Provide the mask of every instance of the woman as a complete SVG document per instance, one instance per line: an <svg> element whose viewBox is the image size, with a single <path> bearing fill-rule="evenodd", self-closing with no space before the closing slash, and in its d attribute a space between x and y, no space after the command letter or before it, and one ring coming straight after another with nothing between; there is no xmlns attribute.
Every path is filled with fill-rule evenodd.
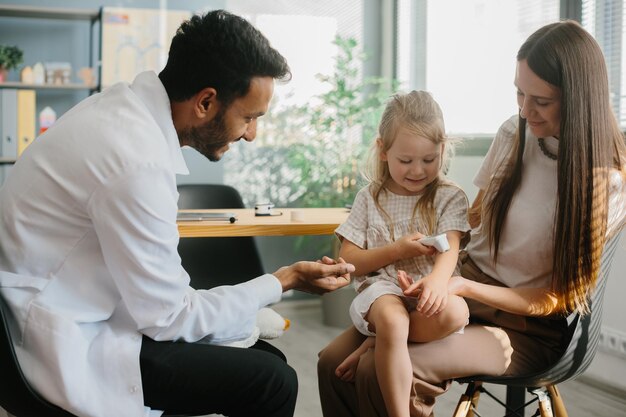
<svg viewBox="0 0 626 417"><path fill-rule="evenodd" d="M610 107L607 73L602 53L596 40L576 22L564 21L542 27L528 38L518 52L515 82L520 113L501 126L475 180L480 190L471 211L472 240L468 246L460 276L451 281L449 292L466 297L472 321L463 334L454 334L434 342L409 345L414 375L411 397L411 416L427 416L431 414L436 396L446 391L452 378L474 375L513 375L542 369L556 360L562 352L566 315L574 310L584 313L588 310L587 295L594 287L604 243L624 226L626 214L626 147L616 119ZM363 337L351 327L321 352L318 367L320 394L324 416L385 416L385 408L377 383L371 350L361 357L354 384L343 382L333 374L336 366L363 341ZM413 285L404 285L405 294L417 296Z"/></svg>

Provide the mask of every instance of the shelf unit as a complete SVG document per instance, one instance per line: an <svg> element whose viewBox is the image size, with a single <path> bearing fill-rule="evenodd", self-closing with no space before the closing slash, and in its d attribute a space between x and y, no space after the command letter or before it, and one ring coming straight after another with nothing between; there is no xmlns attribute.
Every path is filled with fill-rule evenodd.
<svg viewBox="0 0 626 417"><path fill-rule="evenodd" d="M0 89L4 88L25 89L55 90L86 90L94 91L99 90L99 85L88 85L76 83L70 83L58 85L56 84L27 84L19 82L5 82L0 84Z"/></svg>
<svg viewBox="0 0 626 417"><path fill-rule="evenodd" d="M89 67L96 68L97 74L97 85L88 85L73 83L62 85L40 84L26 84L11 82L0 83L0 88L16 88L72 90L86 89L92 92L100 90L101 70L102 30L102 8L94 9L56 8L14 5L0 5L0 17L40 19L51 20L88 21L92 24L89 33ZM94 26L100 22L100 29L98 35L98 57L96 63L92 48L94 44Z"/></svg>
<svg viewBox="0 0 626 417"><path fill-rule="evenodd" d="M5 19L29 19L29 24L37 29L38 21L49 23L53 21L67 21L69 26L74 22L87 22L84 29L89 31L88 40L88 59L84 60L95 73L97 83L89 85L75 82L64 84L27 84L20 82L7 81L0 84L0 93L8 89L21 90L34 90L36 95L46 93L47 100L55 102L60 101L69 105L76 102L78 98L71 95L77 92L84 92L88 95L101 90L102 24L102 9L90 9L43 7L20 5L0 5L0 24ZM11 164L15 163L16 157L12 156L12 151L0 153L0 183L3 181ZM68 51L67 56L63 50L60 60L70 56L77 56L72 51ZM15 130L14 134L16 141L25 140ZM0 125L0 133L5 136L5 133ZM32 139L37 135L36 127ZM0 144L6 139L2 136ZM37 61L44 62L46 58ZM47 94L54 93L52 97ZM36 111L32 117L36 117Z"/></svg>

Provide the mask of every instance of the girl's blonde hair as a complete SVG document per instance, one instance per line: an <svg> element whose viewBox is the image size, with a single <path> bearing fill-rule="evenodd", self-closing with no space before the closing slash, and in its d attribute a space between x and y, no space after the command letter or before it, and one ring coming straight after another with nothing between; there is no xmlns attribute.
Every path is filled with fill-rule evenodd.
<svg viewBox="0 0 626 417"><path fill-rule="evenodd" d="M400 129L403 128L408 130L412 133L428 139L437 145L448 143L443 116L440 106L427 91L411 91L410 93L393 95L388 102L382 115L378 130L378 136L371 148L365 175L370 183L370 191L378 208L390 224L391 219L379 202L381 194L386 192L385 185L391 178L387 162L382 160L381 156L391 148ZM417 202L413 212L413 218L419 210L421 221L420 232L426 234L433 234L436 229L436 214L434 206L434 200L438 186L451 184L442 174L447 168L451 146L442 146L440 174L433 182L426 187L422 196Z"/></svg>

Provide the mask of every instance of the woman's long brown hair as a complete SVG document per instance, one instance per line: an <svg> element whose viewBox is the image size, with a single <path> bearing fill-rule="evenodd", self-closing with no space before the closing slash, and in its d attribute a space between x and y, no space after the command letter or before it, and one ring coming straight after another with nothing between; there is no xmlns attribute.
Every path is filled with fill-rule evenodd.
<svg viewBox="0 0 626 417"><path fill-rule="evenodd" d="M518 51L517 61L525 60L536 75L561 90L561 114L558 157L558 192L554 231L554 251L552 289L559 297L566 312L577 311L584 313L589 311L588 292L593 289L598 275L603 248L606 239L609 195L609 177L611 169L623 170L626 151L623 137L610 105L607 72L603 55L599 46L590 34L573 20L546 25L531 35ZM494 261L497 261L501 232L511 201L521 182L526 123L520 116L515 145L501 169L487 189L483 203L483 216L489 235Z"/></svg>

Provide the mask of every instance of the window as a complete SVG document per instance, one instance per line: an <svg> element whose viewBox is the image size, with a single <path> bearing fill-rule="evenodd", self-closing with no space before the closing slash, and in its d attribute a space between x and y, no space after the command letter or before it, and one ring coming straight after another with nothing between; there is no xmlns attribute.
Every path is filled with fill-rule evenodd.
<svg viewBox="0 0 626 417"><path fill-rule="evenodd" d="M626 75L626 70L624 48L626 44L624 26L624 0L582 0L582 25L596 38L602 49L606 59L611 95L611 103L622 128L626 127L626 88L622 82Z"/></svg>
<svg viewBox="0 0 626 417"><path fill-rule="evenodd" d="M338 2L331 0L300 0L296 2L274 1L259 2L254 0L232 0L226 2L226 9L249 20L266 36L277 50L286 57L293 74L293 79L285 85L277 84L272 105L281 105L290 103L305 104L311 97L323 92L323 86L317 78L317 74L329 74L333 69L333 58L336 52L333 42L336 35L356 38L360 43L362 31L361 18L361 0L353 0Z"/></svg>
<svg viewBox="0 0 626 417"><path fill-rule="evenodd" d="M318 75L333 76L337 57L342 48L336 44L336 37L354 40L357 49L362 50L363 26L363 2L359 0L338 1L330 0L301 0L296 2L276 1L261 2L246 0L226 1L225 9L248 19L267 37L275 48L286 57L292 71L293 79L287 84L276 83L274 95L268 114L258 120L257 140L251 144L242 144L232 147L224 158L224 181L238 189L248 206L258 201L270 201L279 206L294 204L306 206L342 205L351 200L350 193L342 195L341 191L336 192L337 199L347 197L347 201L329 200L330 190L338 190L332 184L342 188L345 177L352 191L355 186L352 176L344 174L341 169L352 170L353 152L343 152L331 145L325 151L319 140L319 128L314 133L306 110L290 111L298 107L308 106L311 112L315 111L322 95L328 91L329 83L322 80Z"/></svg>
<svg viewBox="0 0 626 417"><path fill-rule="evenodd" d="M515 57L518 49L529 34L541 26L559 19L559 0L512 0L508 1L488 0L399 0L397 13L398 29L397 75L406 87L430 90L443 109L448 131L463 136L495 133L500 124L517 111L513 81L515 69Z"/></svg>

